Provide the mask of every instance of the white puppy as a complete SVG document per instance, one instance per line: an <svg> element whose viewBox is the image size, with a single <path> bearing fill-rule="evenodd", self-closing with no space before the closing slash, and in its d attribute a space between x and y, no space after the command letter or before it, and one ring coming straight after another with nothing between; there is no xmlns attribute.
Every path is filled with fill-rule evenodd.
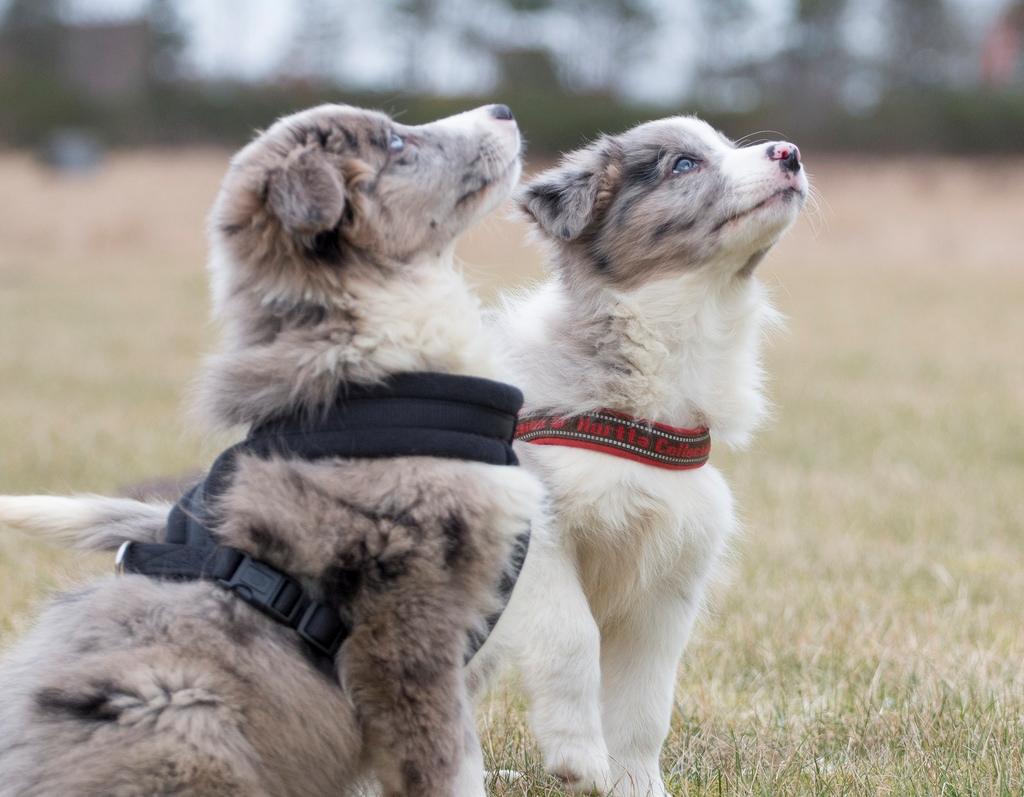
<svg viewBox="0 0 1024 797"><path fill-rule="evenodd" d="M517 449L524 464L544 480L551 496L550 518L538 521L522 576L501 622L473 664L477 683L504 662L518 665L531 701L531 721L548 769L575 790L634 795L665 795L658 754L669 729L677 667L714 570L737 524L729 488L717 468L704 464L710 443L743 446L766 411L758 349L764 329L777 318L753 272L758 263L798 215L809 188L796 146L784 142L738 147L699 119L678 117L651 122L573 153L523 189L518 199L548 248L555 276L530 294L506 301L497 321L511 363L507 379L522 387L527 399Z"/></svg>

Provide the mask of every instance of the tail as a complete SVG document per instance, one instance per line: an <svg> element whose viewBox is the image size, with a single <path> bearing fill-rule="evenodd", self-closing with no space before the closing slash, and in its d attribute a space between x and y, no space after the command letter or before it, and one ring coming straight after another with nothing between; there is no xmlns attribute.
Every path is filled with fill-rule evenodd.
<svg viewBox="0 0 1024 797"><path fill-rule="evenodd" d="M88 495L64 497L38 495L34 496L0 496L0 524L83 550L114 550L126 541L141 542L155 542L161 537L171 505L166 503L146 503L129 499Z"/></svg>

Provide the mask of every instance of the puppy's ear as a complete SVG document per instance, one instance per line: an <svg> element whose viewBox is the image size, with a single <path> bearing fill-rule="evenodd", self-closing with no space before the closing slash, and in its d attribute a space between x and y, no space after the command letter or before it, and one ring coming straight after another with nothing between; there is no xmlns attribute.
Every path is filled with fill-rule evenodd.
<svg viewBox="0 0 1024 797"><path fill-rule="evenodd" d="M544 172L520 190L516 197L521 209L546 232L556 238L566 241L577 239L593 220L602 200L602 195L614 181L614 164L617 158L618 148L613 138L605 137L586 148L569 154L558 167Z"/></svg>
<svg viewBox="0 0 1024 797"><path fill-rule="evenodd" d="M340 173L329 161L323 150L315 146L305 146L290 153L283 163L271 171L268 177L267 201L270 209L288 231L297 234L314 234L335 228L342 218L346 201L344 185Z"/></svg>

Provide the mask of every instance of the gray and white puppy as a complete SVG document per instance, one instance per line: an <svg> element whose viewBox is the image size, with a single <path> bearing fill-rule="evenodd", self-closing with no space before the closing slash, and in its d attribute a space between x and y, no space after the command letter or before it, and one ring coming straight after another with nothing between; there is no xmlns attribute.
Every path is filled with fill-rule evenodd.
<svg viewBox="0 0 1024 797"><path fill-rule="evenodd" d="M467 635L495 605L494 591L515 536L523 531L541 496L537 482L521 469L423 457L370 460L301 460L243 455L217 507L219 539L289 573L350 620L354 628L335 660L335 679L322 674L303 653L298 636L211 582L173 583L136 575L104 579L56 598L0 666L0 795L334 795L349 793L366 774L377 777L386 795L482 795L482 759L465 696L462 665ZM454 239L510 193L520 172L520 135L506 107L490 106L419 127L404 126L379 113L327 104L280 120L234 157L210 218L211 266L216 317L223 323L224 335L199 384L199 403L217 426L250 425L281 413L322 408L347 384L371 382L396 372L426 370L490 377L499 375L476 301L453 264ZM0 522L96 549L162 538L168 508L118 498L0 497Z"/></svg>
<svg viewBox="0 0 1024 797"><path fill-rule="evenodd" d="M799 214L809 186L796 146L785 142L738 146L704 122L689 116L651 121L570 154L556 167L539 175L520 191L519 203L550 255L553 277L534 290L509 299L496 320L510 364L508 376L526 395L524 413L559 418L606 409L633 417L641 433L655 423L686 429L708 427L714 445L743 446L765 414L759 351L763 330L776 318L755 269ZM665 797L658 754L669 729L679 661L713 575L737 523L729 486L714 465L678 471L576 447L517 445L523 464L542 477L551 495L551 516L535 520L533 541L514 595L493 635L471 664L477 676L501 660L517 664L531 700L531 721L548 769L575 790L639 797Z"/></svg>

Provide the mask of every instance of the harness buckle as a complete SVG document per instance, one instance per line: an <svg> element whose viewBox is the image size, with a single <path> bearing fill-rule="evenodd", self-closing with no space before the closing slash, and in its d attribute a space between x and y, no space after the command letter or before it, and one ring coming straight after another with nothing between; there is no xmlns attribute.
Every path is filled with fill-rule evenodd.
<svg viewBox="0 0 1024 797"><path fill-rule="evenodd" d="M350 629L341 621L336 612L323 604L314 601L307 606L296 628L298 635L308 644L321 654L331 659L335 657Z"/></svg>
<svg viewBox="0 0 1024 797"><path fill-rule="evenodd" d="M254 560L249 555L242 555L239 562L232 575L228 578L217 579L219 584L278 621L290 626L294 626L303 608L302 588L296 581L277 570Z"/></svg>

